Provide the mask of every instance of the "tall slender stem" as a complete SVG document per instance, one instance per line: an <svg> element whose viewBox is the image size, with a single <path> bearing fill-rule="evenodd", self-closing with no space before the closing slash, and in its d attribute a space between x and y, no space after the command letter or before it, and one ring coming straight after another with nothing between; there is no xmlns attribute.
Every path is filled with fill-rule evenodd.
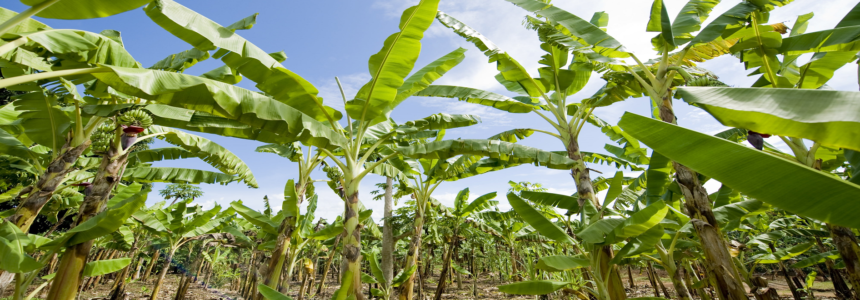
<svg viewBox="0 0 860 300"><path fill-rule="evenodd" d="M28 19L48 7L58 2L60 0L48 0L43 2L36 5L32 6L28 9L16 15L0 25L0 36L10 30L14 27Z"/></svg>
<svg viewBox="0 0 860 300"><path fill-rule="evenodd" d="M20 84L46 79L68 76L80 75L94 73L109 72L111 69L107 67L99 67L97 68L92 68L74 69L58 71L46 72L24 75L0 80L0 88L4 88Z"/></svg>

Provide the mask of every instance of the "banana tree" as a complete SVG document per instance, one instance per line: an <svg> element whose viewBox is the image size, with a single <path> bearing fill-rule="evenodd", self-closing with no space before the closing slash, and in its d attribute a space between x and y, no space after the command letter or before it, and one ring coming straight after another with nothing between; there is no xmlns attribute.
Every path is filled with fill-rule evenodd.
<svg viewBox="0 0 860 300"><path fill-rule="evenodd" d="M371 289L371 295L385 299L389 298L393 288L401 285L417 271L417 265L412 265L411 267L402 269L397 275L393 277L390 284L388 284L382 272L379 259L377 258L380 252L378 248L374 248L363 254L365 259L370 267L371 275L363 273L361 274L363 283L376 284L380 285L378 289Z"/></svg>
<svg viewBox="0 0 860 300"><path fill-rule="evenodd" d="M285 289L289 289L289 281L280 283L281 273L284 269L284 264L289 257L287 272L287 279L291 278L298 258L298 254L302 251L311 239L309 237L312 233L312 224L317 201L317 194L312 194L309 199L308 209L305 214L299 214L298 198L293 180L289 180L285 188L285 199L282 204L282 209L276 215L266 215L249 208L237 200L230 204L244 219L260 228L257 236L261 243L258 248L262 250L271 250L272 254L265 272L261 272L264 280L260 283L277 290L281 284ZM289 224L282 220L292 217L296 219ZM288 232L283 231L285 226L292 226Z"/></svg>
<svg viewBox="0 0 860 300"><path fill-rule="evenodd" d="M138 211L134 214L134 218L144 226L152 235L157 236L164 241L167 246L164 265L152 290L150 298L154 300L158 299L158 295L176 250L191 241L197 240L218 229L221 224L233 218L234 210L230 209L222 211L220 205L208 210L203 210L199 205L189 206L188 201L182 201L164 209L151 212Z"/></svg>
<svg viewBox="0 0 860 300"><path fill-rule="evenodd" d="M472 214L488 208L497 205L498 201L490 200L496 197L495 191L478 197L471 202L468 202L469 194L469 188L460 191L455 198L454 207L448 209L450 212L450 220L453 229L447 251L448 255L444 258L442 271L434 299L439 300L445 288L446 280L451 262L452 257L457 251L459 243L459 235L460 227L467 224L466 219Z"/></svg>
<svg viewBox="0 0 860 300"><path fill-rule="evenodd" d="M415 95L422 96L455 98L463 101L492 107L512 113L535 113L551 125L555 132L527 128L508 133L509 139L524 138L536 131L549 135L560 141L568 157L577 163L571 173L580 195L578 199L580 207L587 201L599 208L599 200L595 197L587 163L601 163L622 165L638 169L635 165L649 163L646 152L635 139L626 134L619 128L597 118L593 113L595 109L612 104L625 98L617 99L618 95L607 86L590 98L574 101L568 99L583 88L594 71L602 72L621 68L613 59L629 56L618 42L603 31L609 16L604 13L596 13L589 23L567 12L552 6L547 6L538 1L510 1L531 11L539 4L548 8L547 13L537 14L541 18L527 17L527 27L535 30L542 42L540 46L546 53L539 62L542 66L539 70L540 78L534 78L514 59L482 35L462 22L442 12L436 18L444 25L479 48L492 62L496 62L499 73L496 78L507 90L522 95L513 98L473 88L453 86L431 86ZM622 146L609 145L605 147L612 155L583 152L579 143L580 134L587 123L597 126L605 135ZM613 274L612 285L613 299L621 299L625 297L619 276ZM579 28L588 27L591 34L585 37L573 36ZM612 259L612 250L606 248L604 260ZM600 271L607 274L614 271L606 269ZM567 22L561 22L553 18L564 18Z"/></svg>
<svg viewBox="0 0 860 300"><path fill-rule="evenodd" d="M6 271L16 273L16 288L14 293L16 299L22 299L31 283L48 260L65 249L73 248L77 245L114 233L121 228L128 217L145 203L147 194L150 190L139 184L135 184L128 186L121 186L116 196L106 204L107 208L103 213L82 223L80 227L73 228L52 240L46 238L23 234L16 225L4 220L5 231L12 233L20 233L6 236L7 241L14 240L17 247L31 247L30 253L37 247L42 251L42 258L38 261L23 253L15 254L15 248L9 248L9 253L18 257L1 268ZM81 273L90 276L90 271L82 271ZM63 271L62 266L57 271ZM121 265L117 270L125 266Z"/></svg>
<svg viewBox="0 0 860 300"><path fill-rule="evenodd" d="M291 249L290 245L300 218L313 219L313 210L309 209L307 215L299 216L299 207L307 195L312 195L312 208L316 207L316 198L313 185L314 180L310 177L310 173L324 161L319 151L313 152L313 147L309 145L307 154L305 154L298 143L286 144L288 145L271 144L258 147L256 151L261 152L275 153L292 161L298 163L299 171L298 184L289 179L285 188L285 199L282 205L282 210L275 218L281 220L276 233L268 233L277 235L277 242L272 253L268 267L263 275L263 284L273 288L277 288L283 265L288 253L299 253L295 249ZM292 274L293 263L291 262L288 277ZM255 216L249 215L243 215L247 219ZM291 256L294 263L296 256ZM301 239L301 234L295 235ZM249 210L246 208L239 213Z"/></svg>
<svg viewBox="0 0 860 300"><path fill-rule="evenodd" d="M742 55L745 68L757 70L754 74L762 74L752 87L767 87L793 89L817 89L823 87L833 76L835 71L848 63L855 61L858 50L844 46L856 43L851 39L829 38L832 33L853 31L857 20L856 12L860 10L860 6L854 6L833 29L807 33L806 28L813 17L812 13L799 16L788 37L782 38L778 26L758 25L767 21L767 14L752 20L751 27L733 33L731 37L739 39L742 47L734 47L731 51ZM829 171L846 161L839 158L843 151L837 148L858 149L857 145L842 137L810 132L816 128L793 125L793 118L786 119L784 114L777 113L763 105L770 104L730 95L720 97L716 95L702 103L697 102L693 94L684 98L689 103L702 107L725 125L749 130L749 142L761 151L763 136L777 135L787 145L798 162L815 169ZM828 225L841 255L847 262L849 279L852 284L860 284L860 254L852 244L856 244L857 240L847 227L835 225ZM789 105L813 105L795 100L790 104L786 93L763 101L776 102L783 107ZM824 125L836 121L853 121L839 116L840 111L834 110L827 114ZM736 118L727 118L722 110L726 109L746 112L744 116ZM798 67L798 58L805 53L812 53L812 59ZM712 104L716 99L734 100L730 103ZM766 120L778 121L772 124L752 124ZM811 140L812 146L808 148L803 138ZM812 123L810 119L803 119L801 123ZM822 107L837 108L833 105L826 106L821 102ZM742 107L731 107L737 105L743 100ZM775 43L785 46L776 47ZM838 278L833 281L842 281Z"/></svg>
<svg viewBox="0 0 860 300"><path fill-rule="evenodd" d="M673 91L672 87L683 82L694 83L689 71L696 62L704 61L727 53L737 41L725 39L743 27L748 20L757 18L778 6L785 5L788 1L741 2L703 28L702 24L717 3L710 1L691 1L686 4L673 22L669 18L663 1L654 1L647 30L661 33L651 41L661 54L661 58L643 63L633 54L626 52L621 44L594 25L559 9L533 0L508 0L513 3L550 21L562 31L555 41L592 48L596 56L604 59L606 68L612 70L603 75L608 82L594 99L605 104L623 100L627 98L647 95L651 99L654 117L670 123L676 122L671 102ZM725 243L713 217L711 205L696 173L684 166L676 163L674 169L686 201L687 209L693 212L694 226L703 243L709 265L714 265L714 275L722 297L728 299L747 299L746 295L733 272L734 268ZM649 162L656 169L669 167L669 159L657 156L658 160ZM637 63L630 67L615 58L631 58ZM698 83L709 84L712 80L704 78ZM652 184L656 187L663 183L653 180ZM671 53L679 47L680 51Z"/></svg>

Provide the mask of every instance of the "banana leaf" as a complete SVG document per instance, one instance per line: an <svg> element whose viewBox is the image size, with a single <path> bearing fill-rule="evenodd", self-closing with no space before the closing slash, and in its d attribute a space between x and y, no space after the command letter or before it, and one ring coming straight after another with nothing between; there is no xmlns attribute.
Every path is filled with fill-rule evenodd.
<svg viewBox="0 0 860 300"><path fill-rule="evenodd" d="M856 199L860 199L860 186L851 183L785 159L775 156L729 141L627 112L618 123L623 129L656 151L704 175L717 180L749 196L793 213L826 222L854 228L860 228L860 221L854 213L858 206Z"/></svg>

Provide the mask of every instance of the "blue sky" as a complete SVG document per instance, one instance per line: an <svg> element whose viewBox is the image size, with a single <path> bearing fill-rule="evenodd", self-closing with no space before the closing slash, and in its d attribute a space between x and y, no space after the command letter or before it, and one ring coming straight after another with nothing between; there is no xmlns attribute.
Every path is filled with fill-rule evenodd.
<svg viewBox="0 0 860 300"><path fill-rule="evenodd" d="M213 0L176 0L182 4L225 26L254 13L259 13L255 28L237 33L268 52L284 51L289 58L282 64L316 85L329 106L343 108L334 78L339 75L349 97L368 80L367 59L380 49L385 38L396 31L401 11L419 1L415 0L313 1L287 1L257 0L235 1ZM535 75L541 51L536 34L521 27L526 12L502 0L441 0L440 9L475 28L509 53ZM275 201L282 199L284 182L297 176L296 165L273 154L254 152L259 142L204 135L234 152L248 164L255 175L260 187L252 190L243 185L202 185L205 195L196 202L208 207L217 203L227 207L231 201L241 199L247 205L261 210L264 195ZM102 19L66 21L39 19L54 28L80 29L95 32L112 29L120 31L128 51L146 67L171 54L187 50L190 46L162 29L148 18L140 8L132 11ZM482 138L514 128L552 129L535 115L513 115L489 108L445 99L413 97L397 108L391 116L399 122L421 118L438 112L478 114L484 122L468 128L449 130L445 138ZM460 46L468 49L465 60L436 83L474 87L513 96L492 78L497 72L479 50L436 22L425 34L422 52L414 70ZM656 34L644 32L651 1L637 0L575 1L555 0L554 4L586 19L599 10L609 12L608 32L644 60L654 56L649 39ZM497 190L502 210L509 207L504 197L509 180L538 182L556 193L571 194L576 190L568 171L525 166L441 184L433 196L449 206L458 190L469 187L473 197ZM790 28L797 15L814 12L808 31L832 28L856 2L847 0L806 0L793 3L772 13L770 22L785 22ZM725 56L700 65L720 76L721 80L733 86L748 87L753 82L737 58ZM715 133L725 128L701 110L678 101L676 109L680 125L707 133ZM595 114L614 124L625 111L648 115L648 100L642 98L629 100L596 110ZM342 213L343 203L322 183L316 183L320 199L316 215L331 219ZM857 64L849 64L838 71L829 85L838 90L857 90ZM382 203L371 200L370 193L383 178L373 175L364 180L360 189L362 202L374 210L374 219L381 219ZM586 127L580 141L584 151L604 152L603 145L610 142L596 129ZM521 144L549 150L559 150L563 147L558 141L536 132ZM188 159L155 165L215 170L199 160ZM219 60L209 59L190 69L187 73L198 75L222 65ZM604 84L596 73L585 89L571 99L588 97ZM686 1L666 0L670 16L674 17ZM712 19L740 1L722 1L711 15ZM1 6L19 12L27 8L18 2L9 0ZM607 166L592 165L606 176L611 176L616 170ZM254 83L246 79L239 86L255 90ZM154 191L150 196L150 204L163 199ZM314 173L314 179L325 179L320 171ZM718 187L718 183L712 182L706 186L710 189ZM163 188L165 184L156 184L155 191ZM778 139L768 141L781 146ZM155 146L167 145L159 141ZM624 174L637 175L627 170Z"/></svg>

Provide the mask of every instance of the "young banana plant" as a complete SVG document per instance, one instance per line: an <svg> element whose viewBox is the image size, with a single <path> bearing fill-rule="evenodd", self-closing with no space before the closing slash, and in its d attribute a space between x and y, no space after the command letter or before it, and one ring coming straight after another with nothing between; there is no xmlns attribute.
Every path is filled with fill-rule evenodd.
<svg viewBox="0 0 860 300"><path fill-rule="evenodd" d="M134 214L134 218L144 226L152 235L157 236L167 245L165 263L152 290L151 300L157 299L163 282L176 250L191 241L198 240L219 229L223 223L233 218L236 211L232 209L221 211L221 207L217 206L209 210L203 210L199 205L189 206L189 201L182 201L164 209L147 212L141 211Z"/></svg>

